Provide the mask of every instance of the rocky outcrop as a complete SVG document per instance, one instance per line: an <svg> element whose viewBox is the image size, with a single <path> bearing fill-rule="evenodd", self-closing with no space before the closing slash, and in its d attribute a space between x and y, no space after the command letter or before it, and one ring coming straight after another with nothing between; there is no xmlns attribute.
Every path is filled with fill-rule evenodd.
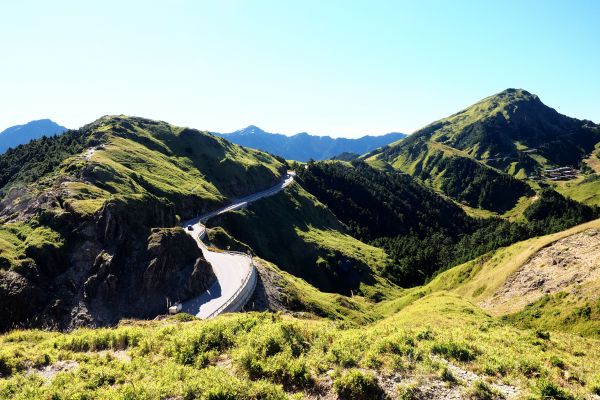
<svg viewBox="0 0 600 400"><path fill-rule="evenodd" d="M565 237L543 248L530 257L528 261L522 265L511 274L493 296L480 304L484 309L503 314L513 313L522 309L527 305L539 300L544 296L562 292L575 294L579 297L585 297L583 288L587 286L595 292L592 296L593 300L598 302L597 283L600 279L600 232L596 229L590 229Z"/></svg>
<svg viewBox="0 0 600 400"><path fill-rule="evenodd" d="M149 262L144 272L142 292L146 302L151 298L156 298L158 293L172 301L180 301L193 296L209 288L216 279L215 275L210 264L204 258L195 241L180 228L153 229L149 237L147 250Z"/></svg>
<svg viewBox="0 0 600 400"><path fill-rule="evenodd" d="M47 299L47 297L40 287L31 280L24 276L14 271L0 271L0 330L4 330L12 326L21 324L25 325L35 315L35 311L41 307Z"/></svg>
<svg viewBox="0 0 600 400"><path fill-rule="evenodd" d="M21 326L70 329L82 326L103 326L115 324L122 318L147 318L166 313L166 298L171 301L184 300L205 291L216 279L211 266L203 257L195 241L180 228L151 228L158 226L174 226L177 222L173 203L153 196L112 199L93 218L83 219L64 211L44 213L42 221L60 234L65 242L59 253L47 245L27 251L29 263L19 268L0 271L0 330Z"/></svg>

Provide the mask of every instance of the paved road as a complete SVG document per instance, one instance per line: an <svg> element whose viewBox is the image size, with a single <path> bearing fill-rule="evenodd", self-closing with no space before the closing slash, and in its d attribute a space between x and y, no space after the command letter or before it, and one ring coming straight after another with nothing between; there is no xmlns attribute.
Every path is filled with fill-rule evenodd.
<svg viewBox="0 0 600 400"><path fill-rule="evenodd" d="M208 290L196 297L183 302L182 311L204 319L212 317L215 312L237 294L239 289L246 283L253 266L250 258L243 255L227 252L218 252L210 251L202 241L206 229L203 224L209 219L226 212L242 208L252 202L277 193L292 183L295 175L293 172L288 172L284 178L274 187L235 200L229 205L220 209L201 215L184 223L184 230L195 239L202 251L204 256L211 264L215 273L217 280ZM194 230L187 230L191 224Z"/></svg>

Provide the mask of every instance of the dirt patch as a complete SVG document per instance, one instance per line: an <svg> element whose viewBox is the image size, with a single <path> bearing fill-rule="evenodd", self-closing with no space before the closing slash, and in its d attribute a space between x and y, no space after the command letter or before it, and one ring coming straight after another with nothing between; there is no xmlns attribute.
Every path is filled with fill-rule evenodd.
<svg viewBox="0 0 600 400"><path fill-rule="evenodd" d="M123 362L127 363L131 361L131 357L127 352L126 350L101 350L103 351L93 352L89 352L88 354L92 355L96 355L104 357L111 357L120 361Z"/></svg>
<svg viewBox="0 0 600 400"><path fill-rule="evenodd" d="M575 293L580 285L600 279L600 232L596 229L590 229L559 240L540 250L507 279L503 286L497 291L493 297L479 304L485 309L500 311L504 313L517 312L527 305L538 300L545 295L565 291Z"/></svg>
<svg viewBox="0 0 600 400"><path fill-rule="evenodd" d="M445 359L437 357L434 359L444 364L455 378L462 384L466 386L470 386L479 381L485 381L484 377L474 373L474 372L463 369L458 366L451 363ZM516 399L519 395L519 390L517 387L501 383L489 383L490 387L502 395L502 398L509 399Z"/></svg>
<svg viewBox="0 0 600 400"><path fill-rule="evenodd" d="M27 374L36 374L47 380L51 379L60 372L67 371L76 368L79 364L75 361L65 360L67 361L57 361L56 363L38 368L32 368L28 369Z"/></svg>

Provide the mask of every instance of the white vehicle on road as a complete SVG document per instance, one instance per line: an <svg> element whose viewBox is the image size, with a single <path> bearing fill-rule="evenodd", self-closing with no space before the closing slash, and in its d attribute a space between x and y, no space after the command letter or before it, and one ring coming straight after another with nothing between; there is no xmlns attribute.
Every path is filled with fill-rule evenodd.
<svg viewBox="0 0 600 400"><path fill-rule="evenodd" d="M173 305L169 307L168 312L169 310L169 314L176 314L182 311L182 304L179 302L178 302Z"/></svg>

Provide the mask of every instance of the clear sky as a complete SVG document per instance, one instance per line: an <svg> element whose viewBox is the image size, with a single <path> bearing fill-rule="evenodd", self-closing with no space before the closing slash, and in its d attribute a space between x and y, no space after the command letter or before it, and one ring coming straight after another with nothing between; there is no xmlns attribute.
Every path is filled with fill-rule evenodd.
<svg viewBox="0 0 600 400"><path fill-rule="evenodd" d="M201 129L226 132L254 124L268 131L290 134L302 131L348 137L393 131L410 132L434 120L449 115L482 98L510 87L521 87L539 95L544 102L565 114L600 122L600 1L533 1L354 1L312 0L114 1L35 1L19 0L0 3L0 131L8 126L47 117L74 129L105 114L123 114L143 116Z"/></svg>

